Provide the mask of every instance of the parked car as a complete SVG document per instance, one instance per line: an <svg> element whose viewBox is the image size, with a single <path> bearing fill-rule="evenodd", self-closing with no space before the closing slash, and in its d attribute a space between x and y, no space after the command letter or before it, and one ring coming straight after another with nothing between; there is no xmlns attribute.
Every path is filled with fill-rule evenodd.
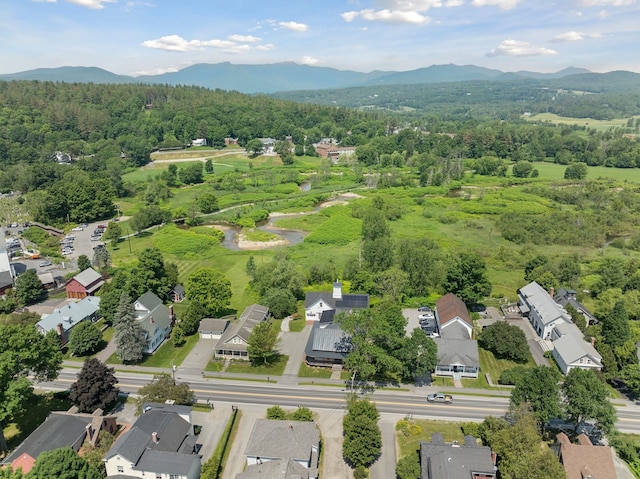
<svg viewBox="0 0 640 479"><path fill-rule="evenodd" d="M432 393L427 396L427 401L429 402L452 403L453 399L452 395L443 393Z"/></svg>
<svg viewBox="0 0 640 479"><path fill-rule="evenodd" d="M95 234L90 237L91 242L92 241L100 241L102 237L100 234Z"/></svg>
<svg viewBox="0 0 640 479"><path fill-rule="evenodd" d="M45 267L52 266L52 262L47 260L39 264L39 267Z"/></svg>
<svg viewBox="0 0 640 479"><path fill-rule="evenodd" d="M73 227L71 231L75 232L79 232L84 230L85 229L81 226Z"/></svg>
<svg viewBox="0 0 640 479"><path fill-rule="evenodd" d="M425 312L432 311L432 309L428 306L420 306L419 308L418 306L418 311L421 312Z"/></svg>

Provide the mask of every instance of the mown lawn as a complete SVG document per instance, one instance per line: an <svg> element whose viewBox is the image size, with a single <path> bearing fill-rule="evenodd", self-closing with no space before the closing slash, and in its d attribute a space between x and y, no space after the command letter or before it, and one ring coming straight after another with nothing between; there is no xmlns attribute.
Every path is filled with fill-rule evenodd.
<svg viewBox="0 0 640 479"><path fill-rule="evenodd" d="M196 334L186 338L185 344L177 349L173 344L173 339L166 340L154 354L145 357L138 365L149 367L170 368L174 365L179 366L198 341L200 335ZM123 364L117 355L117 353L113 353L107 360L107 364L119 365Z"/></svg>
<svg viewBox="0 0 640 479"><path fill-rule="evenodd" d="M291 320L289 323L289 330L292 332L301 332L304 328L306 326L306 322L304 318L300 318L300 319Z"/></svg>
<svg viewBox="0 0 640 479"><path fill-rule="evenodd" d="M273 376L281 376L286 366L289 357L286 355L279 355L276 361L270 364L254 364L248 361L232 361L224 372L230 373L251 374Z"/></svg>
<svg viewBox="0 0 640 479"><path fill-rule="evenodd" d="M498 380L500 376L505 370L513 368L517 366L533 367L537 366L530 353L526 363L517 363L513 361L505 359L497 359L492 352L479 348L479 353L481 368L480 374L483 378L485 384L487 384L483 374L489 374L493 383L498 385ZM465 383L465 386L470 387Z"/></svg>
<svg viewBox="0 0 640 479"><path fill-rule="evenodd" d="M453 422L433 420L412 420L419 428L419 433L414 435L405 436L400 430L396 432L398 447L400 451L399 459L419 449L419 443L422 441L431 441L431 435L437 432L442 434L446 442L451 442L457 439L461 444L464 440L464 435L461 428L463 423L459 422Z"/></svg>
<svg viewBox="0 0 640 479"><path fill-rule="evenodd" d="M331 376L332 372L331 368L311 367L304 363L302 363L299 368L298 377L308 378L329 379Z"/></svg>

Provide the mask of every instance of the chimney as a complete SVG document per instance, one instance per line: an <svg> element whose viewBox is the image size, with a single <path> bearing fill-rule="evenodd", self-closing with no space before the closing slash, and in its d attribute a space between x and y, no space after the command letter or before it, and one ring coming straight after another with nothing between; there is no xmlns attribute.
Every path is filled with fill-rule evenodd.
<svg viewBox="0 0 640 479"><path fill-rule="evenodd" d="M333 285L333 296L332 294L333 299L336 299L341 300L343 296L342 295L342 287L341 283L337 280L335 281Z"/></svg>
<svg viewBox="0 0 640 479"><path fill-rule="evenodd" d="M153 324L154 322L153 316L150 316L150 323Z"/></svg>
<svg viewBox="0 0 640 479"><path fill-rule="evenodd" d="M89 442L92 442L92 436L93 432L91 426L91 424L86 424L85 428L86 430L87 437L89 440Z"/></svg>
<svg viewBox="0 0 640 479"><path fill-rule="evenodd" d="M551 286L549 293L552 299L554 297L555 293L555 289L552 287Z"/></svg>
<svg viewBox="0 0 640 479"><path fill-rule="evenodd" d="M58 323L56 327L57 333L59 336L63 336L64 332L63 328L63 324L62 323Z"/></svg>
<svg viewBox="0 0 640 479"><path fill-rule="evenodd" d="M152 440L154 444L157 444L159 441L158 437L158 433L156 432L152 432Z"/></svg>
<svg viewBox="0 0 640 479"><path fill-rule="evenodd" d="M590 338L591 346L594 347L595 347L595 337L591 336Z"/></svg>

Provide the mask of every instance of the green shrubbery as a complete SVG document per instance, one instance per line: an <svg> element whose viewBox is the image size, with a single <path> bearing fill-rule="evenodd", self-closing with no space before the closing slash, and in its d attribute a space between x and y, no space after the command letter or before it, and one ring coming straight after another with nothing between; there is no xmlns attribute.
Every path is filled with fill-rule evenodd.
<svg viewBox="0 0 640 479"><path fill-rule="evenodd" d="M320 244L325 244L344 245L359 239L361 235L362 223L361 219L353 218L347 215L340 215L338 216L333 216L319 226L310 234L305 238L305 242Z"/></svg>
<svg viewBox="0 0 640 479"><path fill-rule="evenodd" d="M162 253L173 254L179 257L184 257L190 253L201 254L214 247L219 245L219 237L217 233L209 234L202 234L194 229L190 230L179 229L175 224L169 224L155 233L152 239L153 245L159 249Z"/></svg>

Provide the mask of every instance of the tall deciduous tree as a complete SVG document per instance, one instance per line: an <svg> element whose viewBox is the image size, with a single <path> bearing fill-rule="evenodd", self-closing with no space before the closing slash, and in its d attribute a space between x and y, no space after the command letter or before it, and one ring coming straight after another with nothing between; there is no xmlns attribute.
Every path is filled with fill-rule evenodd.
<svg viewBox="0 0 640 479"><path fill-rule="evenodd" d="M36 380L52 380L56 378L61 367L62 359L59 340L55 332L51 332L46 335L40 334L34 326L16 325L0 326L0 452L7 450L2 427L4 422L22 409L25 402L32 392L32 385L28 378L29 373L33 375Z"/></svg>
<svg viewBox="0 0 640 479"><path fill-rule="evenodd" d="M419 328L415 328L412 332L410 336L404 339L403 344L396 356L400 359L403 365L402 375L404 380L417 380L424 379L434 370L437 363L437 347L434 341L430 338Z"/></svg>
<svg viewBox="0 0 640 479"><path fill-rule="evenodd" d="M353 397L349 399L347 413L343 420L344 441L343 444L343 456L354 468L359 467L369 467L380 456L382 443L381 432L377 423L379 414L374 404L365 399L359 400Z"/></svg>
<svg viewBox="0 0 640 479"><path fill-rule="evenodd" d="M102 479L100 472L69 447L62 448L44 452L39 455L33 467L26 477L30 479Z"/></svg>
<svg viewBox="0 0 640 479"><path fill-rule="evenodd" d="M69 399L79 408L81 412L92 413L98 408L104 409L118 399L119 389L116 387L117 381L114 374L114 369L108 367L98 359L94 358L87 358L84 363L83 367L77 376L76 382L71 385Z"/></svg>
<svg viewBox="0 0 640 479"><path fill-rule="evenodd" d="M223 273L218 270L211 268L199 267L188 277L185 287L187 298L193 301L197 301L201 303L209 315L216 316L224 312L229 306L232 294L230 281Z"/></svg>
<svg viewBox="0 0 640 479"><path fill-rule="evenodd" d="M35 269L29 269L16 278L14 288L15 296L22 305L28 305L37 301L41 294L43 289L43 286L39 278Z"/></svg>
<svg viewBox="0 0 640 479"><path fill-rule="evenodd" d="M484 328L480 334L478 340L480 346L494 353L498 358L511 360L522 363L526 362L529 356L529 350L524 332L520 328L505 321L498 321Z"/></svg>
<svg viewBox="0 0 640 479"><path fill-rule="evenodd" d="M474 253L462 253L458 256L450 259L450 263L443 286L446 290L455 294L467 304L476 303L491 293L491 284L486 275L486 266L484 260L478 255Z"/></svg>
<svg viewBox="0 0 640 479"><path fill-rule="evenodd" d="M597 377L593 371L579 368L572 368L566 376L562 389L565 399L565 408L566 412L577 426L585 420L595 420L598 427L606 433L610 432L613 428L616 417L615 409L608 399L609 394L606 385Z"/></svg>
<svg viewBox="0 0 640 479"><path fill-rule="evenodd" d="M195 334L198 330L199 325L201 320L207 317L208 311L199 300L192 300L184 314L181 318L179 323L184 334L188 336Z"/></svg>
<svg viewBox="0 0 640 479"><path fill-rule="evenodd" d="M530 408L540 426L544 426L549 420L560 416L561 409L560 390L558 384L559 376L555 370L545 366L538 366L538 367L527 369L523 376L517 380L511 395L511 404L516 407L525 404Z"/></svg>
<svg viewBox="0 0 640 479"><path fill-rule="evenodd" d="M113 321L115 330L114 338L116 346L116 353L121 360L126 363L135 363L140 361L143 356L143 351L146 343L145 334L141 327L136 320L135 310L128 296L123 292Z"/></svg>
<svg viewBox="0 0 640 479"><path fill-rule="evenodd" d="M119 222L113 221L108 223L106 231L104 233L104 240L110 240L113 244L117 243L119 239L122 235L122 228Z"/></svg>
<svg viewBox="0 0 640 479"><path fill-rule="evenodd" d="M297 299L289 290L272 288L272 289L267 290L261 301L268 307L270 312L274 318L279 319L285 318L287 316L296 312L297 308Z"/></svg>
<svg viewBox="0 0 640 479"><path fill-rule="evenodd" d="M91 262L89 258L85 255L80 255L78 258L77 262L78 268L79 271L83 271L91 267Z"/></svg>
<svg viewBox="0 0 640 479"><path fill-rule="evenodd" d="M278 335L279 332L272 321L262 321L254 327L249 338L247 348L250 360L255 363L260 363L267 364L279 355L278 346L279 342Z"/></svg>
<svg viewBox="0 0 640 479"><path fill-rule="evenodd" d="M631 332L625 302L621 300L616 302L610 314L602 320L602 335L605 342L614 349L622 345L631 338Z"/></svg>
<svg viewBox="0 0 640 479"><path fill-rule="evenodd" d="M175 383L171 375L165 373L155 374L151 382L139 389L138 393L140 398L137 401L138 409L138 413L142 412L142 405L146 402L150 402L163 403L169 400L175 401L176 404L183 405L191 405L195 400L195 395L187 383Z"/></svg>
<svg viewBox="0 0 640 479"><path fill-rule="evenodd" d="M96 352L103 343L102 334L95 324L90 321L84 321L72 329L70 337L69 346L70 351L76 356L85 356Z"/></svg>

